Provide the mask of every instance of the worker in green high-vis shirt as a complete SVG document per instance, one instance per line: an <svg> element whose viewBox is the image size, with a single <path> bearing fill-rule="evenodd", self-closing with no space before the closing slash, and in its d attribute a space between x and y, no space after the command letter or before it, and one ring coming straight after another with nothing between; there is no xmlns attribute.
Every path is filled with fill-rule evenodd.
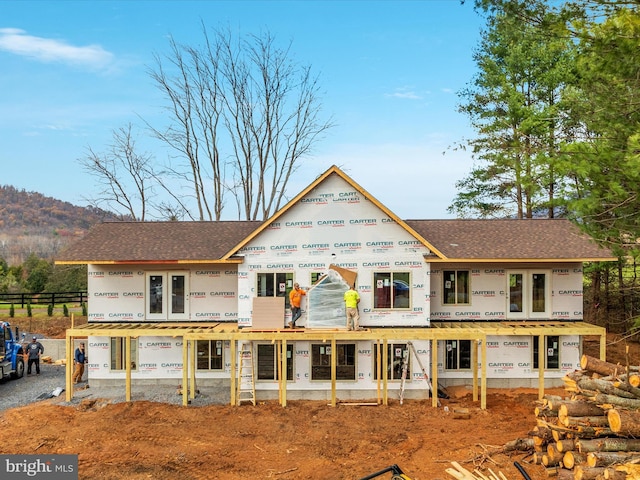
<svg viewBox="0 0 640 480"><path fill-rule="evenodd" d="M346 309L347 326L347 330L360 330L358 323L359 317L358 305L360 301L360 297L358 293L355 289L354 285L350 285L350 289L344 293L344 298Z"/></svg>

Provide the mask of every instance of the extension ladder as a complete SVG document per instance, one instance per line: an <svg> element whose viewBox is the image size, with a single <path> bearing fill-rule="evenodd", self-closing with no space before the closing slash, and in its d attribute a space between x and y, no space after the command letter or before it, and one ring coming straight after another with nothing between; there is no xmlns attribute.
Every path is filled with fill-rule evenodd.
<svg viewBox="0 0 640 480"><path fill-rule="evenodd" d="M256 405L255 384L253 358L253 347L252 342L243 342L241 346L239 354L240 354L238 370L237 393L236 397L237 401L237 405L239 405L243 402L251 402L254 406Z"/></svg>

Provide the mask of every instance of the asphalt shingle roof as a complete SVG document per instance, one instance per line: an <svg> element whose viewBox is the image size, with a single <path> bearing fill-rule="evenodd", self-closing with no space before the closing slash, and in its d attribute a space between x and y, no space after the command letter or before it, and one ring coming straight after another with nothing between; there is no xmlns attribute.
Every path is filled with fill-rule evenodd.
<svg viewBox="0 0 640 480"><path fill-rule="evenodd" d="M260 221L221 221L217 222L108 222L94 226L86 235L59 254L55 261L65 263L106 263L110 262L133 263L209 262L219 260L261 225ZM485 260L579 260L613 259L613 254L599 247L567 219L504 219L500 220L408 220L404 222L446 257L452 259Z"/></svg>
<svg viewBox="0 0 640 480"><path fill-rule="evenodd" d="M613 255L608 251L599 247L591 238L580 232L577 226L565 219L527 219L457 220L408 220L404 222L448 258L454 259L489 259L504 260L508 259L527 260L550 259L554 260L573 259L612 259Z"/></svg>
<svg viewBox="0 0 640 480"><path fill-rule="evenodd" d="M232 248L257 228L263 222L255 221L219 221L217 222L107 222L96 225L81 239L69 246L57 256L56 261L64 262L95 263L114 261L119 262L183 262L187 261L202 262L219 260Z"/></svg>

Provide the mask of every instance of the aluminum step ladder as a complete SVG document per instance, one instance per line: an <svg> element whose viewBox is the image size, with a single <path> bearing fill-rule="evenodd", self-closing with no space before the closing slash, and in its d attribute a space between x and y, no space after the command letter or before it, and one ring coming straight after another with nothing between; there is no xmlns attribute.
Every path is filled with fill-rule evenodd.
<svg viewBox="0 0 640 480"><path fill-rule="evenodd" d="M437 399L437 393L435 393L428 374L418 355L412 342L408 341L407 344L408 347L404 353L402 368L401 388L400 395L400 403L402 406L404 397L405 383L408 372L408 363L409 357L412 352L414 356L419 365L427 384L428 390L431 396L435 395ZM437 405L439 406L442 404L438 398L437 401Z"/></svg>
<svg viewBox="0 0 640 480"><path fill-rule="evenodd" d="M256 404L254 366L253 357L253 346L252 342L242 342L239 354L240 354L238 370L237 393L236 397L238 407L243 402L250 402L255 406Z"/></svg>

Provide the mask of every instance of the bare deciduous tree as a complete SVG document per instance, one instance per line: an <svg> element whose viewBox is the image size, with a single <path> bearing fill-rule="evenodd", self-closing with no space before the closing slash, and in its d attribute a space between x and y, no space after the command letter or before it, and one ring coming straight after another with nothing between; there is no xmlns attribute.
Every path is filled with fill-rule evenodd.
<svg viewBox="0 0 640 480"><path fill-rule="evenodd" d="M153 189L153 180L155 176L152 170L152 154L137 154L135 140L132 134L132 124L113 131L113 142L106 153L98 153L89 147L85 158L80 159L80 163L98 182L100 188L94 197L85 199L93 205L121 213L137 221L144 221Z"/></svg>
<svg viewBox="0 0 640 480"><path fill-rule="evenodd" d="M289 49L278 49L271 34L236 39L229 31L216 31L211 39L203 25L204 44L199 47L180 45L172 37L170 54L163 57L156 56L156 67L149 73L168 101L169 126L163 129L149 125L155 137L166 143L175 153L177 162L165 172L182 182L188 180L198 215L190 213L184 203L179 206L189 217L201 220L220 220L225 203L225 193L233 194L239 216L249 220L265 219L282 206L286 198L286 188L291 176L325 131L332 126L330 122L321 120L318 79L312 75L310 67L300 66L289 58ZM161 184L168 185L170 181L165 180Z"/></svg>

